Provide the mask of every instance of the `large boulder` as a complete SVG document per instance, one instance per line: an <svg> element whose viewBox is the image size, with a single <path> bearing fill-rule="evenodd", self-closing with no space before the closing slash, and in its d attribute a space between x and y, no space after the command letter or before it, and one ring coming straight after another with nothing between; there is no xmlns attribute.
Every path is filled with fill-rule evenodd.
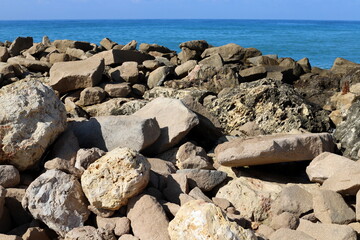
<svg viewBox="0 0 360 240"><path fill-rule="evenodd" d="M148 54L139 51L131 50L123 50L113 49L111 50L105 51L98 53L91 57L91 59L96 59L101 60L99 59L104 59L105 63L106 66L115 65L120 65L124 63L125 62L136 62L139 64L147 60L152 60L155 58L154 57Z"/></svg>
<svg viewBox="0 0 360 240"><path fill-rule="evenodd" d="M233 240L237 239L248 240L253 240L257 239L254 234L250 230L246 230L234 222L231 222L223 211L213 203L207 203L201 200L194 200L188 202L180 208L175 217L170 223L168 229L171 240L186 239L201 239L224 240Z"/></svg>
<svg viewBox="0 0 360 240"><path fill-rule="evenodd" d="M42 221L50 228L57 232L61 236L63 236L72 229L78 227L83 226L90 213L87 207L87 202L79 181L73 176L58 170L48 170L37 178L30 184L22 201L23 207L28 209L34 218Z"/></svg>
<svg viewBox="0 0 360 240"><path fill-rule="evenodd" d="M51 68L51 64L47 62L37 60L29 59L21 57L13 57L11 58L10 58L6 61L10 64L18 64L25 67L30 71L35 72L47 72Z"/></svg>
<svg viewBox="0 0 360 240"><path fill-rule="evenodd" d="M183 137L185 137L190 130L199 123L199 120L195 113L189 110L180 100L167 98L156 98L139 110L132 115L136 117L151 118L155 118L158 123L160 127L161 131L160 137L147 149L150 153L155 154L163 152L167 150L175 145L181 141Z"/></svg>
<svg viewBox="0 0 360 240"><path fill-rule="evenodd" d="M83 121L74 121L70 123L70 127L74 132L75 136L78 138L80 147L83 148L89 148L96 147L106 151L110 151L118 147L128 147L139 151L144 149L154 143L158 138L160 134L160 129L156 120L152 118L146 118L131 116L99 116L101 117L96 117Z"/></svg>
<svg viewBox="0 0 360 240"><path fill-rule="evenodd" d="M78 41L68 40L64 39L66 40L55 40L53 43L54 46L61 52L66 52L67 49L70 48L80 49L86 52L94 48L93 47L90 42Z"/></svg>
<svg viewBox="0 0 360 240"><path fill-rule="evenodd" d="M66 127L66 112L64 106L57 97L52 89L46 86L39 81L35 80L24 80L4 87L0 89L0 163L9 163L15 166L21 171L25 170L37 163L46 149Z"/></svg>
<svg viewBox="0 0 360 240"><path fill-rule="evenodd" d="M91 164L84 172L81 178L81 183L83 190L91 205L100 210L117 210L121 207L127 204L128 200L132 197L140 193L148 184L150 175L150 165L146 158L137 152L128 148L116 148Z"/></svg>
<svg viewBox="0 0 360 240"><path fill-rule="evenodd" d="M8 49L10 55L12 56L16 56L20 54L21 52L22 51L27 49L31 47L32 47L33 43L33 38L31 37L17 37L12 43Z"/></svg>
<svg viewBox="0 0 360 240"><path fill-rule="evenodd" d="M246 52L244 48L236 44L232 43L223 46L208 48L202 53L201 57L204 58L215 54L219 54L222 58L224 62L236 62L244 59L245 53Z"/></svg>
<svg viewBox="0 0 360 240"><path fill-rule="evenodd" d="M82 61L60 62L56 63L51 67L50 72L50 84L53 88L61 93L65 93L70 91L88 87L92 87L97 85L101 81L104 68L104 63L103 59L98 59L90 58Z"/></svg>
<svg viewBox="0 0 360 240"><path fill-rule="evenodd" d="M306 101L290 86L279 81L268 79L263 79L248 83L243 83L238 87L225 89L215 98L210 101L204 101L204 105L212 114L218 118L223 127L226 132L236 134L245 123L252 121L256 123L262 131L266 134L284 132L288 132L294 129L298 129L302 128L312 132L327 132L331 126L329 117L327 112L317 107L310 104Z"/></svg>
<svg viewBox="0 0 360 240"><path fill-rule="evenodd" d="M309 133L307 134L279 134L255 137L247 139L239 138L235 140L218 145L215 150L216 159L221 165L235 167L266 164L284 162L311 160L313 159L323 152L332 152L336 149L331 134L327 133Z"/></svg>
<svg viewBox="0 0 360 240"><path fill-rule="evenodd" d="M337 57L339 58L336 58L331 69L330 69L333 73L338 74L345 74L350 71L355 69L359 69L360 68L360 64L355 63L350 61L343 58Z"/></svg>

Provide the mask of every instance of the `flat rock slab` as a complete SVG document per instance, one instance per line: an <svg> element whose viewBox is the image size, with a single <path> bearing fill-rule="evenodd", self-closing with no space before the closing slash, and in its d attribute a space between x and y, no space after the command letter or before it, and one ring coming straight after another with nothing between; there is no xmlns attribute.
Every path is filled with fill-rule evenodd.
<svg viewBox="0 0 360 240"><path fill-rule="evenodd" d="M70 123L70 126L78 140L81 148L89 148L96 147L104 151L110 151L118 147L128 147L138 151L142 150L154 143L160 135L160 129L156 120L151 118L146 118L131 116L101 116L84 121L75 121Z"/></svg>
<svg viewBox="0 0 360 240"><path fill-rule="evenodd" d="M216 161L222 165L227 166L235 167L265 164L296 161L311 160L323 152L334 152L335 146L332 137L329 133L311 133L307 134L284 134L263 136L246 139L239 139L221 144L215 150L215 155Z"/></svg>

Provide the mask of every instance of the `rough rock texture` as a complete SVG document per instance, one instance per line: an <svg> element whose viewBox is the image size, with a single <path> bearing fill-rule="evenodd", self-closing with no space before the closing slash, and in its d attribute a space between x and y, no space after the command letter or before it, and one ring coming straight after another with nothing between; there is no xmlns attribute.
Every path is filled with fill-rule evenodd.
<svg viewBox="0 0 360 240"><path fill-rule="evenodd" d="M106 154L107 153L97 148L92 148L90 149L79 149L77 153L76 158L75 167L83 171L87 169L90 164L94 162L98 159Z"/></svg>
<svg viewBox="0 0 360 240"><path fill-rule="evenodd" d="M46 72L50 70L51 64L42 61L30 59L28 59L20 57L13 57L11 58L10 58L6 61L10 64L18 64L25 67L29 70L35 72Z"/></svg>
<svg viewBox="0 0 360 240"><path fill-rule="evenodd" d="M158 202L155 198L149 195L141 195L130 200L128 206L128 211L127 216L131 222L131 227L134 235L140 239L165 240L170 240L167 228L169 223L164 210L162 206Z"/></svg>
<svg viewBox="0 0 360 240"><path fill-rule="evenodd" d="M75 121L70 123L70 126L79 140L80 147L85 148L89 148L96 147L105 151L110 151L118 147L128 147L140 151L154 143L158 138L160 134L160 129L158 124L155 119L149 118L143 118L136 116L100 116L102 117L97 117L84 121Z"/></svg>
<svg viewBox="0 0 360 240"><path fill-rule="evenodd" d="M355 168L356 162L345 157L336 154L325 152L313 159L309 165L306 169L306 172L311 182L315 182L322 183L327 179L336 173L341 169L342 171L346 171L345 169Z"/></svg>
<svg viewBox="0 0 360 240"><path fill-rule="evenodd" d="M190 142L188 142L180 146L176 154L176 160L177 158L176 166L180 169L191 169L195 168L198 169L211 169L213 168L209 158L203 148L197 146Z"/></svg>
<svg viewBox="0 0 360 240"><path fill-rule="evenodd" d="M99 87L88 87L81 91L80 95L80 99L76 103L81 106L86 106L100 103L105 99L106 95L105 91L101 88Z"/></svg>
<svg viewBox="0 0 360 240"><path fill-rule="evenodd" d="M316 239L300 231L291 230L291 229L282 228L271 234L269 240L316 240Z"/></svg>
<svg viewBox="0 0 360 240"><path fill-rule="evenodd" d="M246 139L240 138L217 146L215 150L216 157L216 161L222 165L227 166L236 167L252 165L257 165L284 162L311 160L323 152L332 152L336 149L331 134L327 133L309 133L307 134L280 134L267 136L263 136Z"/></svg>
<svg viewBox="0 0 360 240"><path fill-rule="evenodd" d="M111 240L111 238L109 238L105 239L102 233L97 229L91 226L84 226L82 227L74 228L66 234L64 240L83 240L87 239L92 240ZM117 238L113 237L112 239L114 240Z"/></svg>
<svg viewBox="0 0 360 240"><path fill-rule="evenodd" d="M45 240L50 240L50 239L45 230L38 227L31 227L26 230L26 232L22 235L22 239L25 240L34 240L38 239Z"/></svg>
<svg viewBox="0 0 360 240"><path fill-rule="evenodd" d="M53 90L40 82L35 80L23 80L4 87L0 89L0 163L9 163L13 165L20 171L27 169L37 163L46 149L66 127L66 114L64 106L56 96Z"/></svg>
<svg viewBox="0 0 360 240"><path fill-rule="evenodd" d="M105 84L104 87L105 92L107 92L110 97L116 98L120 98L125 97L131 92L131 88L128 83L119 83L115 84Z"/></svg>
<svg viewBox="0 0 360 240"><path fill-rule="evenodd" d="M158 123L160 127L161 131L160 137L156 141L156 142L147 149L150 153L155 154L163 152L167 150L181 141L184 136L195 126L199 123L199 119L197 118L196 114L189 110L181 101L176 99L162 98L158 98L153 100L142 108L133 114L133 116L147 118L155 118Z"/></svg>
<svg viewBox="0 0 360 240"><path fill-rule="evenodd" d="M83 190L91 205L99 209L112 210L117 210L122 206L127 204L128 199L140 193L147 185L149 181L150 169L150 165L146 158L135 151L128 148L116 148L90 165L84 172L81 178L81 182Z"/></svg>
<svg viewBox="0 0 360 240"><path fill-rule="evenodd" d="M92 87L98 84L101 80L102 74L104 70L104 62L102 59L98 59L88 58L90 59L80 61L62 62L55 63L50 70L50 84L53 88L61 93L65 93L69 91L75 90L88 87Z"/></svg>
<svg viewBox="0 0 360 240"><path fill-rule="evenodd" d="M0 165L0 185L6 188L13 187L14 187L20 183L20 176L19 172L14 166L10 165Z"/></svg>
<svg viewBox="0 0 360 240"><path fill-rule="evenodd" d="M43 221L47 226L55 231L60 235L63 236L72 229L78 227L83 226L90 213L87 207L87 202L85 196L77 179L74 177L58 170L49 170L41 175L30 184L22 201L23 207L28 209L34 218Z"/></svg>
<svg viewBox="0 0 360 240"><path fill-rule="evenodd" d="M171 240L179 240L194 239L198 240L202 239L225 240L255 240L256 238L252 232L244 229L237 224L228 220L225 214L222 210L211 203L207 203L201 200L194 200L187 203L180 208L175 217L170 223L168 229Z"/></svg>
<svg viewBox="0 0 360 240"><path fill-rule="evenodd" d="M245 55L245 49L242 47L236 44L232 43L226 45L218 47L214 47L206 49L202 54L201 57L204 58L215 54L219 54L222 58L224 62L231 62L238 61L243 59Z"/></svg>
<svg viewBox="0 0 360 240"><path fill-rule="evenodd" d="M171 68L170 68L166 66L163 66L158 68L152 72L150 74L147 81L147 84L150 89L155 87L158 86L162 85L165 80L165 79L171 72Z"/></svg>
<svg viewBox="0 0 360 240"><path fill-rule="evenodd" d="M340 74L345 74L350 71L354 69L358 69L360 68L360 64L355 63L340 57L336 58L331 69L330 69L333 73Z"/></svg>
<svg viewBox="0 0 360 240"><path fill-rule="evenodd" d="M319 219L322 223L345 224L349 223L355 220L355 213L346 203L340 194L329 190L319 190L314 192L313 196L313 201L314 213L317 219Z"/></svg>
<svg viewBox="0 0 360 240"><path fill-rule="evenodd" d="M220 188L215 197L226 199L230 201L237 210L241 212L242 216L249 219L256 221L262 221L267 219L270 215L270 208L272 203L278 196L282 189L282 188L279 184L263 181L253 178L244 177L240 177L231 181L226 185Z"/></svg>
<svg viewBox="0 0 360 240"><path fill-rule="evenodd" d="M11 56L15 56L20 54L21 52L22 51L31 47L32 47L33 43L33 38L31 37L19 37L15 39L8 49L9 52Z"/></svg>
<svg viewBox="0 0 360 240"><path fill-rule="evenodd" d="M178 169L177 174L185 174L189 182L189 186L192 188L197 187L199 188L203 191L210 191L215 187L221 183L226 179L227 175L225 172L213 170L195 169L182 169L184 170L179 170Z"/></svg>
<svg viewBox="0 0 360 240"><path fill-rule="evenodd" d="M229 133L233 132L235 134L238 129L247 122L252 121L259 125L259 128L266 134L284 132L288 132L294 129L298 129L302 128L312 132L327 132L330 127L330 121L327 112L309 104L288 85L281 82L267 79L260 80L248 83L242 83L239 87L230 89L223 90L214 100L208 102L204 102L205 107L215 116L217 117L225 130Z"/></svg>
<svg viewBox="0 0 360 240"><path fill-rule="evenodd" d="M270 225L274 230L277 230L283 228L293 229L293 230L297 228L299 223L299 218L295 215L291 213L287 212L284 212L280 214L281 215L273 216Z"/></svg>

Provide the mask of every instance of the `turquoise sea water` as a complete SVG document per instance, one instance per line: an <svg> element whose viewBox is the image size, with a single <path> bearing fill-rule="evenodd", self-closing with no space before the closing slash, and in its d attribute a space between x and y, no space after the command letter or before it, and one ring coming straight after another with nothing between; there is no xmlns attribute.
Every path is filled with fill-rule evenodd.
<svg viewBox="0 0 360 240"><path fill-rule="evenodd" d="M13 40L19 36L32 36L36 42L40 42L43 35L49 36L51 40L60 39L67 39L88 41L99 44L102 38L107 37L120 44L124 44L134 39L141 43L156 43L167 47L173 50L179 51L179 43L186 41L200 39L204 39L214 46L218 46L233 42L245 47L254 47L260 50L265 54L277 54L281 57L291 57L297 60L308 56L312 65L323 68L330 68L336 57L342 57L360 63L360 21L309 21L287 20L50 20L48 21L0 21L0 41Z"/></svg>

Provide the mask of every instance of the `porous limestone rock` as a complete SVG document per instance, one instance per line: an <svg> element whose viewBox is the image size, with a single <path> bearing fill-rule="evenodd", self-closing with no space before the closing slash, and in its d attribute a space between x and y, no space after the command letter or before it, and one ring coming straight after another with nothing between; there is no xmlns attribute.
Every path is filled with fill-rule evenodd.
<svg viewBox="0 0 360 240"><path fill-rule="evenodd" d="M116 148L90 165L84 172L81 178L81 183L83 190L91 205L99 209L112 210L117 210L122 206L127 205L128 199L140 193L147 185L149 181L150 171L150 165L146 158L137 152L128 148Z"/></svg>
<svg viewBox="0 0 360 240"><path fill-rule="evenodd" d="M224 240L253 240L257 239L253 233L249 230L245 230L239 225L229 220L228 219L223 211L213 203L207 203L201 200L194 200L188 202L180 208L175 217L170 223L168 229L171 240L183 240L190 239L199 240L203 239Z"/></svg>
<svg viewBox="0 0 360 240"><path fill-rule="evenodd" d="M0 88L0 163L9 163L15 166L18 170L22 171L27 169L37 163L46 149L66 127L66 114L65 107L55 94L53 90L37 80L23 80Z"/></svg>
<svg viewBox="0 0 360 240"><path fill-rule="evenodd" d="M34 218L40 220L60 235L63 236L72 229L74 228L83 226L90 213L87 207L87 202L85 196L77 179L73 176L58 170L48 170L33 181L29 186L22 201L23 207L28 209Z"/></svg>

